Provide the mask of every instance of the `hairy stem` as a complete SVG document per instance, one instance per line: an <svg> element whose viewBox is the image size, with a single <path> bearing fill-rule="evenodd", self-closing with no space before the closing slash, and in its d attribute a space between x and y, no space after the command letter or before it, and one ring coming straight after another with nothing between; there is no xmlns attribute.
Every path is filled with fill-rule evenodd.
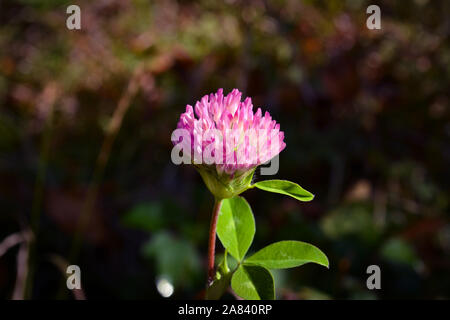
<svg viewBox="0 0 450 320"><path fill-rule="evenodd" d="M214 199L215 201L211 221L209 235L208 261L208 271L207 286L209 287L214 280L215 272L215 262L214 264L215 256L216 229L217 222L220 210L223 200Z"/></svg>

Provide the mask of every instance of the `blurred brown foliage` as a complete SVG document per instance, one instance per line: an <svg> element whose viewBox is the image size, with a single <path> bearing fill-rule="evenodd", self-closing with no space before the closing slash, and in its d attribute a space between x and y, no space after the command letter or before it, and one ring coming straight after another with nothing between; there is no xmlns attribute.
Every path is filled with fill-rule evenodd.
<svg viewBox="0 0 450 320"><path fill-rule="evenodd" d="M317 195L312 203L298 203L290 199L251 191L245 194L254 209L257 222L256 242L260 247L270 242L287 238L315 243L328 255L332 268L328 271L308 266L276 274L279 298L300 299L345 298L448 298L450 283L449 167L450 161L450 45L449 2L445 0L377 1L382 13L382 30L367 30L366 23L368 1L227 0L175 1L114 0L80 1L82 30L68 30L65 25L68 0L20 0L0 2L0 240L29 227L35 214L39 227L32 298L55 297L62 276L46 256L53 253L68 258L79 218L95 175L96 162L110 126L118 130L105 157L83 238L84 244L76 262L81 266L86 297L160 298L154 282L163 276L174 282L176 298L193 298L202 290L208 221L212 199L193 168L174 166L170 159L170 137L184 106L221 87L228 91L236 87L253 98L254 104L270 111L285 132L287 148L281 155L278 177L296 181ZM17 271L17 247L0 256L0 297L11 298ZM383 273L382 290L375 292L365 289L366 269L369 264L379 264ZM142 68L134 95L130 96L119 122L110 124L137 68Z"/></svg>

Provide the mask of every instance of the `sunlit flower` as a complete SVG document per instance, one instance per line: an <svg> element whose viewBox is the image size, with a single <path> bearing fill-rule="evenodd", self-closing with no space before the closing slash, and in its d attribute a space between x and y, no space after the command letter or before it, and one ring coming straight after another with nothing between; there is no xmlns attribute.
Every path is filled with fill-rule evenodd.
<svg viewBox="0 0 450 320"><path fill-rule="evenodd" d="M256 167L269 161L280 153L285 148L284 133L280 130L280 126L266 111L263 117L260 107L254 114L251 98L247 97L244 101L241 101L242 93L236 89L227 95L223 96L223 90L219 89L215 94L206 95L192 107L191 105L186 105L186 112L181 115L177 128L186 130L189 136L175 141L174 144L184 144L185 149L190 150L191 161L198 169L209 189L216 197L223 198L231 197L245 190L250 183Z"/></svg>

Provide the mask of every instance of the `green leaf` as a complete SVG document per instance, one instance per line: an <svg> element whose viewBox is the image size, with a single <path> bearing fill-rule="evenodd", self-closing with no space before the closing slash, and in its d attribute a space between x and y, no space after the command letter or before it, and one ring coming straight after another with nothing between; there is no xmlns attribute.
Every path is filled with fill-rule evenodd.
<svg viewBox="0 0 450 320"><path fill-rule="evenodd" d="M141 251L142 255L146 258L156 261L156 271L158 276L167 278L175 287L185 285L190 285L199 279L201 267L200 258L195 246L194 246L185 238L178 238L167 232L163 231L154 234L151 239L142 246Z"/></svg>
<svg viewBox="0 0 450 320"><path fill-rule="evenodd" d="M136 206L122 217L122 222L125 226L142 230L147 231L155 231L159 229L163 226L164 222L164 218L162 206L158 203L141 203Z"/></svg>
<svg viewBox="0 0 450 320"><path fill-rule="evenodd" d="M274 300L275 298L274 280L269 270L259 266L248 266L240 265L236 272L233 275L231 282L232 288L237 295L247 300Z"/></svg>
<svg viewBox="0 0 450 320"><path fill-rule="evenodd" d="M232 271L229 269L227 259L227 250L225 250L221 263L219 263L214 281L211 285L207 287L206 294L206 300L218 300L224 293L229 287L231 282L231 278L233 274L236 270L236 264Z"/></svg>
<svg viewBox="0 0 450 320"><path fill-rule="evenodd" d="M216 300L220 299L220 298L227 289L229 287L233 273L234 272L229 272L224 274L220 274L220 277L216 277L216 278L212 284L207 288L206 293L206 299L209 300Z"/></svg>
<svg viewBox="0 0 450 320"><path fill-rule="evenodd" d="M235 198L225 199L222 204L218 219L217 228L217 233L221 242L231 255L240 262L244 257L253 240L255 232L255 223L252 211L249 205L245 199L241 197L233 197Z"/></svg>
<svg viewBox="0 0 450 320"><path fill-rule="evenodd" d="M300 201L311 201L314 197L314 195L297 184L286 180L267 180L261 181L256 183L251 186L256 187L262 190L277 193L284 194L292 197Z"/></svg>
<svg viewBox="0 0 450 320"><path fill-rule="evenodd" d="M387 241L382 247L380 252L382 257L392 262L401 263L413 266L415 265L420 261L416 254L413 247L409 243L402 239L398 238L394 238Z"/></svg>
<svg viewBox="0 0 450 320"><path fill-rule="evenodd" d="M291 268L303 265L304 264L312 262L322 265L328 268L329 264L327 257L320 249L310 244L298 241L280 241L267 246L257 252L243 262L247 265L255 265L262 266L269 269L276 269Z"/></svg>

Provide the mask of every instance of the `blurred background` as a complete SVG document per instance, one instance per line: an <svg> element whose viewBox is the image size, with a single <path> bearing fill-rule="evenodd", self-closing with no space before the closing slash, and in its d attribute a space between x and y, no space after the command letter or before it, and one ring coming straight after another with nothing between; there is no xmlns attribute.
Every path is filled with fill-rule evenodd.
<svg viewBox="0 0 450 320"><path fill-rule="evenodd" d="M83 292L87 299L106 298L123 299L200 298L205 284L208 227L213 200L194 168L172 164L170 136L185 106L222 87L226 93L236 87L252 98L254 105L270 112L281 125L287 146L280 156L280 170L274 178L293 180L317 195L312 202L302 203L287 197L250 189L244 195L253 208L257 226L253 252L274 241L290 239L309 242L324 250L330 261L330 270L314 265L275 272L278 299L341 299L450 298L450 227L449 223L450 157L450 30L450 1L307 1L291 0L165 1L123 0L76 1L81 9L81 30L66 29L66 9L73 1L49 0L2 0L0 10L0 298L76 299L65 287L65 264L78 264L81 269ZM366 29L366 7L375 3L381 7L382 30ZM380 265L382 290L368 290L366 268L373 264ZM218 241L218 254L224 251Z"/></svg>

